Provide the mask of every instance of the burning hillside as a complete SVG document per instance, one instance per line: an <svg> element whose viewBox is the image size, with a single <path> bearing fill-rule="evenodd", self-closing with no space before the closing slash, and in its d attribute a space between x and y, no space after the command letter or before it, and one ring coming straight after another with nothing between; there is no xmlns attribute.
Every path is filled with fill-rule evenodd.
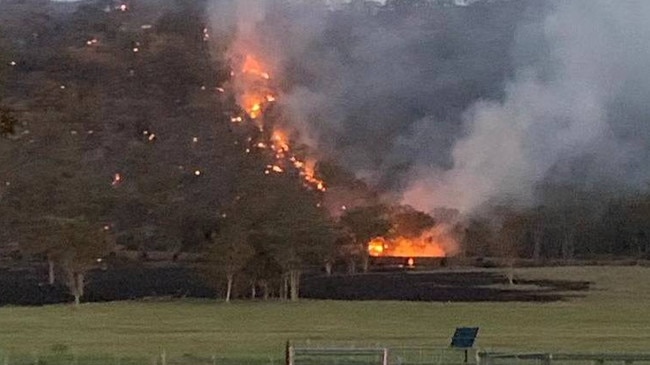
<svg viewBox="0 0 650 365"><path fill-rule="evenodd" d="M275 163L266 166L264 174L283 173L289 168L296 169L307 187L322 191L326 191L325 182L318 178L315 170L316 160L311 158L304 158L293 152L288 131L280 127L279 121L267 118L266 112L276 100L278 93L270 74L259 57L253 56L251 52L243 55L237 55L233 58L241 60L231 73L235 96L236 100L243 111L244 115L238 114L231 116L231 122L238 124L246 122L253 123L261 133L259 138L249 137L250 144L245 150L248 154L252 148L269 149L273 152Z"/></svg>
<svg viewBox="0 0 650 365"><path fill-rule="evenodd" d="M270 52L267 46L260 46L265 35L261 34L254 17L248 20L249 13L241 12L236 34L229 52L231 62L230 83L219 91L232 94L239 107L230 117L231 122L243 131L250 134L244 147L245 153L252 153L255 149L267 151L271 162L260 172L267 175L282 174L292 171L297 172L305 187L322 193L318 207L324 205L333 217L339 218L353 207L365 207L378 203L369 201L357 201L358 194L348 194L354 184L350 184L350 189L335 184L330 194L323 179L317 172L318 159L308 155L319 147L315 144L296 152L295 144L300 131L298 126L314 124L312 120L299 120L310 117L290 112L291 105L283 102L286 95L291 94L292 74L284 68L277 66L283 57L276 52ZM389 257L444 257L454 253L455 242L447 237L429 215L393 202L389 219L391 230L384 232L353 234L356 246L363 249L357 252L360 256ZM241 25L251 21L255 24ZM380 194L374 193L367 196Z"/></svg>

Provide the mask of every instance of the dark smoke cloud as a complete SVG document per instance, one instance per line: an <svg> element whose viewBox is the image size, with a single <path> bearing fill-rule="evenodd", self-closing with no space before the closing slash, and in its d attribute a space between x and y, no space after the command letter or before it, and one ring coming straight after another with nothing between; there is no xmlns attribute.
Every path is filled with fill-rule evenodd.
<svg viewBox="0 0 650 365"><path fill-rule="evenodd" d="M504 199L533 204L535 187L544 182L560 182L592 187L604 184L633 190L646 186L650 175L650 125L647 121L650 73L645 70L650 60L650 28L645 20L650 16L650 3L641 1L572 0L568 1L474 1L470 6L404 7L357 2L279 1L223 1L214 1L215 24L239 30L238 41L254 45L281 75L284 94L279 99L303 140L385 191L401 195L406 203L428 211L443 205L470 213L487 202Z"/></svg>

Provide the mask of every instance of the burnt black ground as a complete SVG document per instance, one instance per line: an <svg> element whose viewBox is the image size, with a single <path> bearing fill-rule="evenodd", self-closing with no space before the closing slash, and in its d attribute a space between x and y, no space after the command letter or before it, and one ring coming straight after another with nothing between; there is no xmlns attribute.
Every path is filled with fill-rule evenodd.
<svg viewBox="0 0 650 365"><path fill-rule="evenodd" d="M216 297L215 291L209 288L197 274L189 268L176 266L167 267L134 267L93 271L88 275L87 284L83 301L94 302L139 299L153 297L186 297L207 298ZM47 284L46 272L24 269L22 270L0 270L0 305L39 305L69 302L72 298L63 284L59 283L52 285Z"/></svg>
<svg viewBox="0 0 650 365"><path fill-rule="evenodd" d="M312 299L357 300L387 300L477 302L481 301L504 302L512 301L539 302L556 301L582 294L589 289L589 282L538 280L519 281L511 290L503 274L492 271L468 271L464 272L442 269L428 272L398 270L352 275L338 275L326 276L321 274L305 275L301 287L301 297ZM94 271L89 274L84 301L94 302L164 297L216 298L217 294L190 267L171 266L133 267ZM63 284L47 285L44 270L24 269L2 269L0 273L0 305L41 305L68 302L72 299Z"/></svg>
<svg viewBox="0 0 650 365"><path fill-rule="evenodd" d="M516 281L514 286L510 287L505 276L498 272L475 271L460 272L456 271L441 270L436 272L415 272L405 271L385 272L348 276L328 276L308 277L303 280L302 296L310 298L352 300L401 300L424 301L451 301L474 302L484 301L505 302L511 301L542 302L557 301L568 297L582 294L589 289L589 283L577 281L527 280Z"/></svg>

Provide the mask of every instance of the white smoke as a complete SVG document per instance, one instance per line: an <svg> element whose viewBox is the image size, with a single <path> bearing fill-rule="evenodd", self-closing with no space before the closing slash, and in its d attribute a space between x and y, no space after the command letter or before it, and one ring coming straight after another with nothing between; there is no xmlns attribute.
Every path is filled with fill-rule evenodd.
<svg viewBox="0 0 650 365"><path fill-rule="evenodd" d="M635 140L616 138L616 125L627 122L608 112L631 76L648 74L640 65L650 62L650 28L645 20L650 14L650 2L577 1L560 1L552 15L545 20L545 33L553 60L553 73L545 78L540 70L523 70L507 87L505 100L501 102L483 101L476 103L465 115L465 136L457 141L453 148L453 168L445 171L418 168L413 172L417 175L404 195L404 201L421 209L430 210L439 206L455 207L467 213L492 200L507 199L524 203L532 201L535 184L541 181L557 166L568 168L572 162L587 157L593 161L594 171L589 171L588 175L595 178L620 176L629 179L621 184L647 179L647 167L641 171L642 176L631 176L620 169L634 160Z"/></svg>

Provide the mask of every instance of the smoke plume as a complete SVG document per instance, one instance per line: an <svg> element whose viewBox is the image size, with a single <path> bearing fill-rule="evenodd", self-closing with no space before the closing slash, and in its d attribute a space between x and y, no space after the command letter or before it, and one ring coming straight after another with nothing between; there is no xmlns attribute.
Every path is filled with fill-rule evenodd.
<svg viewBox="0 0 650 365"><path fill-rule="evenodd" d="M617 2L602 0L538 1L517 0L475 1L399 2L337 1L223 0L212 3L213 28L234 31L234 46L253 50L268 62L282 81L280 102L299 136L324 156L337 161L383 191L403 198L403 202L426 211L448 206L469 214L489 202L506 200L521 204L536 203L535 189L541 184L553 182L591 188L606 186L621 190L646 188L650 175L650 125L646 119L650 107L643 96L650 95L650 74L644 69L650 59L650 3L639 1Z"/></svg>

